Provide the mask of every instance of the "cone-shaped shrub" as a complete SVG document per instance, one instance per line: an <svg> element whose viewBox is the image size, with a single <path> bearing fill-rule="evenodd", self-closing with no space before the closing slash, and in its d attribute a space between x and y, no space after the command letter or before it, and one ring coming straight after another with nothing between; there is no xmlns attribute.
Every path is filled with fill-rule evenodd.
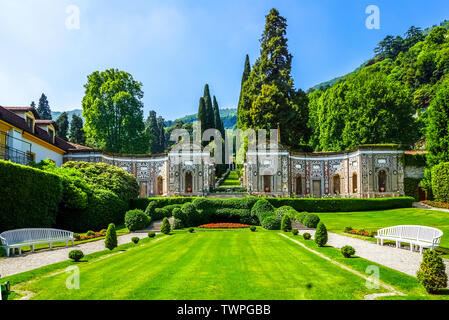
<svg viewBox="0 0 449 320"><path fill-rule="evenodd" d="M109 250L113 250L116 246L117 248L117 237L115 225L112 223L110 224L109 225L106 233L105 242L105 247L109 249Z"/></svg>
<svg viewBox="0 0 449 320"><path fill-rule="evenodd" d="M328 235L327 230L325 226L322 222L319 222L315 235L315 241L318 245L318 246L322 247L327 243L328 239Z"/></svg>
<svg viewBox="0 0 449 320"><path fill-rule="evenodd" d="M161 227L161 232L165 234L169 234L171 230L171 226L169 221L168 218L165 217L163 220Z"/></svg>
<svg viewBox="0 0 449 320"><path fill-rule="evenodd" d="M281 230L287 232L291 231L292 227L292 223L290 217L288 215L284 215L282 218L281 226Z"/></svg>
<svg viewBox="0 0 449 320"><path fill-rule="evenodd" d="M420 282L424 287L428 293L436 293L442 288L446 288L448 279L447 275L445 272L445 266L441 257L433 250L424 253L423 260L420 267L419 271L417 273L417 277Z"/></svg>

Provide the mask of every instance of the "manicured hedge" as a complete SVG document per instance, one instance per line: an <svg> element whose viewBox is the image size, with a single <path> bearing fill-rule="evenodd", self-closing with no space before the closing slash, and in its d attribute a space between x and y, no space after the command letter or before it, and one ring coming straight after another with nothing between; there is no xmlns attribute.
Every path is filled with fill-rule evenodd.
<svg viewBox="0 0 449 320"><path fill-rule="evenodd" d="M284 206L290 206L299 212L307 211L308 212L353 212L362 211L383 210L399 208L407 208L412 207L412 204L415 200L411 197L397 197L393 198L383 198L361 199L356 198L352 199L338 198L324 198L320 199L304 198L299 199L297 198L266 198L274 207L278 208Z"/></svg>
<svg viewBox="0 0 449 320"><path fill-rule="evenodd" d="M267 199L263 198L256 202L251 210L251 216L259 218L260 225L266 229L271 230L279 230L281 225L280 218L276 215L274 207L270 203Z"/></svg>
<svg viewBox="0 0 449 320"><path fill-rule="evenodd" d="M405 195L411 197L415 198L415 200L418 200L419 199L419 195L418 188L419 190L419 185L422 179L418 178L404 178L404 191Z"/></svg>
<svg viewBox="0 0 449 320"><path fill-rule="evenodd" d="M62 180L56 175L29 167L16 164L0 160L0 231L11 230L21 228L28 228L37 227L41 228L54 226L56 220L58 205L62 198Z"/></svg>
<svg viewBox="0 0 449 320"><path fill-rule="evenodd" d="M435 200L439 202L449 202L449 162L441 163L433 167L431 176L432 178L432 190Z"/></svg>
<svg viewBox="0 0 449 320"><path fill-rule="evenodd" d="M165 208L163 207L174 205L181 205L185 203L193 202L194 197L165 197L163 198L147 198L148 204L145 209L145 213L150 216L153 221L163 219L165 216L165 212L160 211L156 212L156 209Z"/></svg>

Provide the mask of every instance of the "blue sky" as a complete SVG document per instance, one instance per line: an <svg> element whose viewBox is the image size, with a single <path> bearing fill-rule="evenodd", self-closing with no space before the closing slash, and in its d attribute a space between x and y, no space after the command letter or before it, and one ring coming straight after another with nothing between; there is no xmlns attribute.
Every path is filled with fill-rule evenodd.
<svg viewBox="0 0 449 320"><path fill-rule="evenodd" d="M0 105L29 105L32 100L37 100L42 92L47 93L53 111L71 110L80 107L87 75L96 70L118 68L127 71L144 84L145 117L151 108L168 120L197 112L199 98L202 94L204 85L208 83L222 108L235 107L238 99L244 58L249 53L252 64L259 54L259 39L264 27L265 16L273 6L288 20L289 51L294 55L292 70L296 87L305 89L349 72L371 57L373 48L387 34L402 34L411 26L428 27L449 18L449 0L412 1L408 0L381 1L347 0L302 1L234 0L222 1L188 0L184 1L166 0L162 1L146 0L0 0ZM364 26L367 15L364 11L368 5L377 5L380 10L380 30L369 30ZM80 28L73 30L66 29L67 8L70 4L80 8Z"/></svg>

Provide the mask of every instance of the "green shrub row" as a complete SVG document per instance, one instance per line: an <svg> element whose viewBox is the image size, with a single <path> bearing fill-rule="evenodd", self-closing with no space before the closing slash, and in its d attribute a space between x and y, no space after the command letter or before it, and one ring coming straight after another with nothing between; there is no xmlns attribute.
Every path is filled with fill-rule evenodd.
<svg viewBox="0 0 449 320"><path fill-rule="evenodd" d="M416 201L419 199L419 195L418 188L419 190L419 185L422 179L418 178L404 178L404 192L406 196L413 197Z"/></svg>
<svg viewBox="0 0 449 320"><path fill-rule="evenodd" d="M279 230L281 226L281 222L275 211L275 209L271 203L266 199L262 198L255 203L251 210L251 216L258 218L261 226L266 229L271 230Z"/></svg>
<svg viewBox="0 0 449 320"><path fill-rule="evenodd" d="M62 199L62 181L57 175L32 168L0 160L0 232L13 229L39 227L41 228L54 226L57 217L58 205Z"/></svg>

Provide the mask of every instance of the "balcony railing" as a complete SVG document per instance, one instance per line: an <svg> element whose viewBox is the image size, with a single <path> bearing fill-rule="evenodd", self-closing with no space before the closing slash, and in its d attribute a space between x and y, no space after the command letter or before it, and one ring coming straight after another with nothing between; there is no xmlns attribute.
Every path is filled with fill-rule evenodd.
<svg viewBox="0 0 449 320"><path fill-rule="evenodd" d="M0 160L5 160L24 165L30 165L34 161L33 157L31 153L31 144L27 142L20 139L14 138L4 132L0 132ZM12 147L8 145L14 140L20 141L23 144L29 145L30 153Z"/></svg>

